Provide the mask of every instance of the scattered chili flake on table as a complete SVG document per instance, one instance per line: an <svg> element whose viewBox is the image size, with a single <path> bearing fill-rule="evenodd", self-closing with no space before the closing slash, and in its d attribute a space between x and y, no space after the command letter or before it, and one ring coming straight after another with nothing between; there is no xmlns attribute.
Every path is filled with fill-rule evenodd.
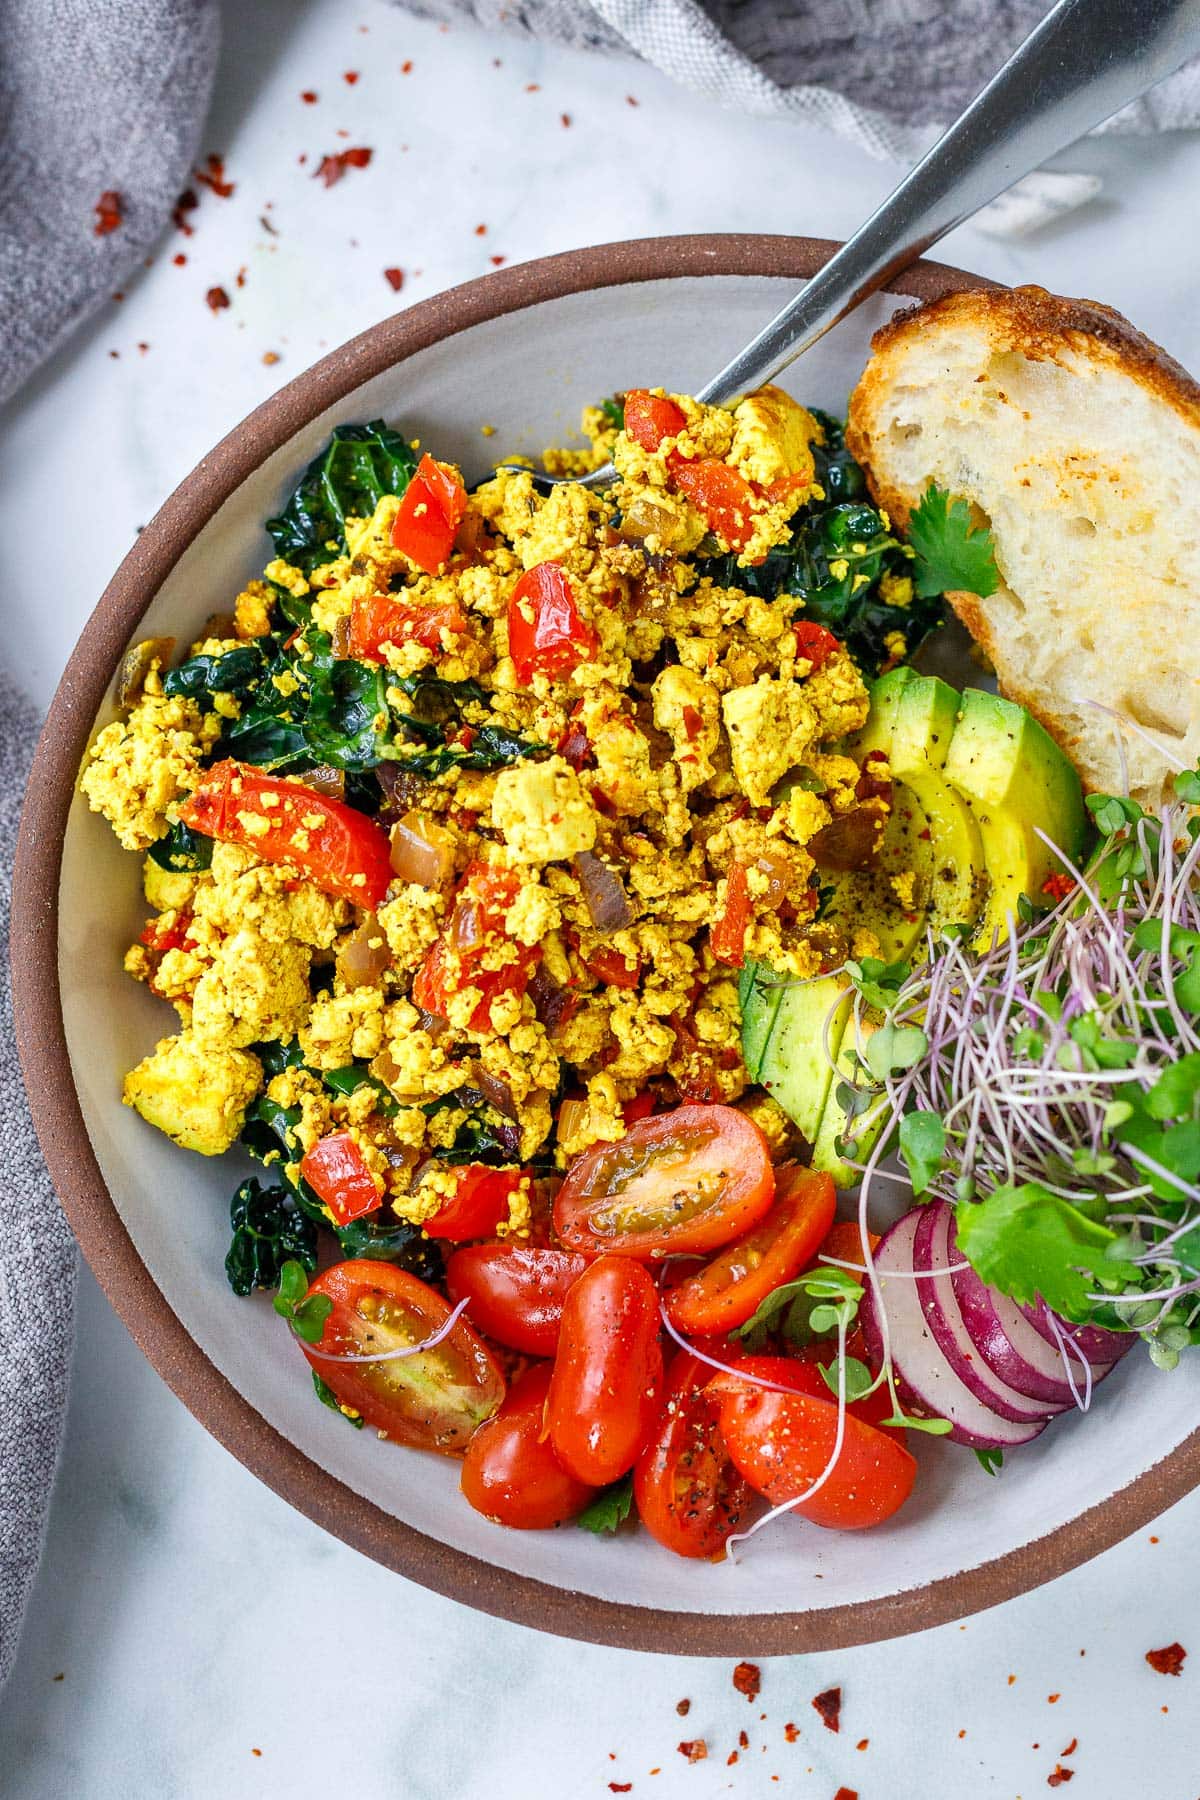
<svg viewBox="0 0 1200 1800"><path fill-rule="evenodd" d="M842 1699L841 1687L837 1686L823 1692L814 1697L811 1703L814 1709L819 1713L826 1728L836 1733L840 1730L840 1711Z"/></svg>
<svg viewBox="0 0 1200 1800"><path fill-rule="evenodd" d="M206 167L205 171L197 170L193 173L197 181L206 186L218 197L227 198L232 197L235 191L235 185L225 179L223 157L211 152L206 158Z"/></svg>
<svg viewBox="0 0 1200 1800"><path fill-rule="evenodd" d="M1180 1643L1175 1642L1170 1645L1146 1653L1145 1660L1158 1673L1177 1677L1181 1675L1183 1663L1188 1653Z"/></svg>
<svg viewBox="0 0 1200 1800"><path fill-rule="evenodd" d="M864 1738L858 1741L856 1745L856 1749L861 1752L866 1750L869 1745L869 1738Z"/></svg>
<svg viewBox="0 0 1200 1800"><path fill-rule="evenodd" d="M239 289L244 288L246 284L247 270L243 265L238 271L235 280L235 286Z"/></svg>
<svg viewBox="0 0 1200 1800"><path fill-rule="evenodd" d="M116 230L123 223L124 217L122 196L115 190L103 190L94 208L96 219L93 235L102 236L107 235Z"/></svg>
<svg viewBox="0 0 1200 1800"><path fill-rule="evenodd" d="M684 1740L677 1745L678 1752L686 1758L691 1764L706 1759L708 1753L706 1741L702 1739Z"/></svg>
<svg viewBox="0 0 1200 1800"><path fill-rule="evenodd" d="M404 280L404 270L399 267L390 267L383 270L384 277L394 291L399 291L403 288Z"/></svg>
<svg viewBox="0 0 1200 1800"><path fill-rule="evenodd" d="M273 366L279 363L281 359L279 353L269 350L263 353L262 361L265 366Z"/></svg>
<svg viewBox="0 0 1200 1800"><path fill-rule="evenodd" d="M355 85L359 79L359 71L345 71L343 77L344 81L351 86Z"/></svg>
<svg viewBox="0 0 1200 1800"><path fill-rule="evenodd" d="M185 253L179 252L174 255L172 259L174 266L183 267L187 262L187 257Z"/></svg>
<svg viewBox="0 0 1200 1800"><path fill-rule="evenodd" d="M411 59L405 59L400 66L400 72L406 75L411 73L414 65ZM498 67L498 60L496 65Z"/></svg>
<svg viewBox="0 0 1200 1800"><path fill-rule="evenodd" d="M726 1766L732 1766L739 1761L739 1755L737 1749L729 1753L726 1760Z"/></svg>
<svg viewBox="0 0 1200 1800"><path fill-rule="evenodd" d="M564 128L569 128L573 122L570 114L564 112L560 115L561 123Z"/></svg>
<svg viewBox="0 0 1200 1800"><path fill-rule="evenodd" d="M188 223L185 214L195 210L199 204L198 197L193 189L187 187L180 195L172 211L172 220L176 227L185 235L194 235L194 226Z"/></svg>
<svg viewBox="0 0 1200 1800"><path fill-rule="evenodd" d="M1007 1680L1007 1685L1010 1686L1014 1685L1017 1679L1015 1673L1009 1673Z"/></svg>
<svg viewBox="0 0 1200 1800"><path fill-rule="evenodd" d="M529 93L534 93L540 91L540 84L536 83L530 83L525 86L524 92Z"/></svg>
<svg viewBox="0 0 1200 1800"><path fill-rule="evenodd" d="M843 1786L837 1790L833 1800L859 1800L857 1790L853 1790L847 1787Z"/></svg>
<svg viewBox="0 0 1200 1800"><path fill-rule="evenodd" d="M210 309L215 313L221 310L229 308L231 304L230 299L224 287L218 285L210 288L206 294L206 302Z"/></svg>
<svg viewBox="0 0 1200 1800"><path fill-rule="evenodd" d="M138 341L137 348L141 354L147 353L150 347L148 342Z"/></svg>
<svg viewBox="0 0 1200 1800"><path fill-rule="evenodd" d="M279 235L278 229L268 217L264 214L259 215L259 222L262 228L267 231L270 235L275 236Z"/></svg>
<svg viewBox="0 0 1200 1800"><path fill-rule="evenodd" d="M784 1727L785 1740L790 1744L796 1742L801 1735L799 1727L793 1722L787 1722Z"/></svg>
<svg viewBox="0 0 1200 1800"><path fill-rule="evenodd" d="M489 257L490 264L494 267L499 267L503 265L507 259L505 255L501 254L494 254Z"/></svg>
<svg viewBox="0 0 1200 1800"><path fill-rule="evenodd" d="M631 95L627 95L626 100L627 104L633 107L637 107L640 103L637 98Z"/></svg>
<svg viewBox="0 0 1200 1800"><path fill-rule="evenodd" d="M749 1739L747 1734L744 1729L739 1731L739 1747L744 1749L749 1747Z"/></svg>
<svg viewBox="0 0 1200 1800"><path fill-rule="evenodd" d="M474 229L475 236L484 236L487 231L486 223L479 223Z"/></svg>
<svg viewBox="0 0 1200 1800"><path fill-rule="evenodd" d="M345 150L324 155L314 175L314 179L321 178L327 187L331 187L342 179L349 167L366 168L372 159L373 151L367 147L353 147Z"/></svg>
<svg viewBox="0 0 1200 1800"><path fill-rule="evenodd" d="M1047 1785L1051 1787L1056 1788L1072 1779L1074 1772L1061 1763L1057 1763L1055 1769L1047 1778Z"/></svg>
<svg viewBox="0 0 1200 1800"><path fill-rule="evenodd" d="M633 1786L632 1782L619 1783L611 1780L608 1784L610 1791L617 1793L627 1793L631 1791Z"/></svg>
<svg viewBox="0 0 1200 1800"><path fill-rule="evenodd" d="M1158 1544L1160 1540L1157 1535L1151 1535L1149 1538L1149 1542L1152 1544Z"/></svg>
<svg viewBox="0 0 1200 1800"><path fill-rule="evenodd" d="M691 1701L687 1698L682 1698L676 1705L675 1709L678 1715L682 1717L687 1716L691 1706Z"/></svg>
<svg viewBox="0 0 1200 1800"><path fill-rule="evenodd" d="M316 104L319 98L318 92L313 90L303 90L300 95L302 102L309 105Z"/></svg>
<svg viewBox="0 0 1200 1800"><path fill-rule="evenodd" d="M749 1702L753 1702L760 1692L761 1686L761 1671L758 1665L747 1661L738 1662L733 1672L732 1679L735 1689L746 1697Z"/></svg>
<svg viewBox="0 0 1200 1800"><path fill-rule="evenodd" d="M1074 1736L1070 1742L1060 1754L1063 1759L1072 1756L1075 1752L1078 1745L1078 1738Z"/></svg>
<svg viewBox="0 0 1200 1800"><path fill-rule="evenodd" d="M263 1753L261 1749L262 1748L252 1747L251 1754L256 1757L261 1757Z"/></svg>
<svg viewBox="0 0 1200 1800"><path fill-rule="evenodd" d="M1056 1692L1047 1696L1047 1704L1053 1704L1057 1703L1061 1696L1060 1693Z"/></svg>

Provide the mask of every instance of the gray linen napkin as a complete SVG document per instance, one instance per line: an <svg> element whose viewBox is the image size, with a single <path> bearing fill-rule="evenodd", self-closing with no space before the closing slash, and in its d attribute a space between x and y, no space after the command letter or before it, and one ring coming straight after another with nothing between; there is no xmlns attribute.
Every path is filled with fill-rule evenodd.
<svg viewBox="0 0 1200 1800"><path fill-rule="evenodd" d="M12 1665L27 1595L37 1566L57 1458L67 1394L76 1275L74 1243L45 1171L30 1119L15 1050L7 953L0 968L0 1409L0 1686ZM40 720L34 708L0 671L0 932L7 949L13 856L21 799Z"/></svg>

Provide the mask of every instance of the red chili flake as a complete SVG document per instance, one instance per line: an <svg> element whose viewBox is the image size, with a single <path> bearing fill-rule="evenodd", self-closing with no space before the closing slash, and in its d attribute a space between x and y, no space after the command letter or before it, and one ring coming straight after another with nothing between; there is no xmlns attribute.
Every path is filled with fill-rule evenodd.
<svg viewBox="0 0 1200 1800"><path fill-rule="evenodd" d="M124 219L123 202L120 193L115 190L103 190L94 208L96 216L94 234L98 236L107 235L119 228Z"/></svg>
<svg viewBox="0 0 1200 1800"><path fill-rule="evenodd" d="M1077 1738L1073 1737L1067 1747L1060 1753L1063 1758L1071 1757L1076 1751L1078 1744Z"/></svg>
<svg viewBox="0 0 1200 1800"><path fill-rule="evenodd" d="M356 147L323 156L314 178L322 179L327 187L331 187L341 180L349 167L364 168L370 163L373 153L371 149L366 147Z"/></svg>
<svg viewBox="0 0 1200 1800"><path fill-rule="evenodd" d="M1152 1544L1158 1544L1160 1540L1158 1536L1151 1534L1148 1541ZM1080 1654L1083 1654L1082 1650Z"/></svg>
<svg viewBox="0 0 1200 1800"><path fill-rule="evenodd" d="M675 1709L678 1715L682 1717L687 1716L691 1706L691 1701L687 1698L683 1698L677 1703Z"/></svg>
<svg viewBox="0 0 1200 1800"><path fill-rule="evenodd" d="M343 77L344 81L351 86L355 85L359 79L359 71L345 71Z"/></svg>
<svg viewBox="0 0 1200 1800"><path fill-rule="evenodd" d="M298 164L302 166L306 164L308 159L307 153L300 153L298 157Z"/></svg>
<svg viewBox="0 0 1200 1800"><path fill-rule="evenodd" d="M242 289L246 284L247 269L243 265L238 271L235 280L235 285L238 289Z"/></svg>
<svg viewBox="0 0 1200 1800"><path fill-rule="evenodd" d="M960 1729L957 1735L960 1740L965 1738L966 1734L965 1728Z"/></svg>
<svg viewBox="0 0 1200 1800"><path fill-rule="evenodd" d="M834 1800L859 1800L858 1792L842 1785L834 1796Z"/></svg>
<svg viewBox="0 0 1200 1800"><path fill-rule="evenodd" d="M194 227L188 223L184 215L198 207L199 203L198 197L193 189L187 188L180 195L172 211L172 220L178 230L187 235L193 235Z"/></svg>
<svg viewBox="0 0 1200 1800"><path fill-rule="evenodd" d="M1076 884L1072 877L1062 871L1050 875L1042 885L1040 892L1057 902L1064 900L1074 891Z"/></svg>
<svg viewBox="0 0 1200 1800"><path fill-rule="evenodd" d="M694 1740L683 1740L677 1745L678 1752L682 1755L691 1763L698 1762L707 1758L708 1751L706 1742L703 1738Z"/></svg>
<svg viewBox="0 0 1200 1800"><path fill-rule="evenodd" d="M487 231L487 227L485 223L480 223L474 229L475 236L484 236Z"/></svg>
<svg viewBox="0 0 1200 1800"><path fill-rule="evenodd" d="M633 1786L632 1782L619 1783L611 1780L608 1784L610 1791L617 1793L627 1793L631 1791Z"/></svg>
<svg viewBox="0 0 1200 1800"><path fill-rule="evenodd" d="M115 303L122 303L125 298L124 292L119 290L113 292L110 299Z"/></svg>
<svg viewBox="0 0 1200 1800"><path fill-rule="evenodd" d="M314 90L303 90L300 95L302 102L308 105L312 105L318 102L318 92Z"/></svg>
<svg viewBox="0 0 1200 1800"><path fill-rule="evenodd" d="M569 128L573 122L570 114L564 112L560 115L561 123L564 128Z"/></svg>
<svg viewBox="0 0 1200 1800"><path fill-rule="evenodd" d="M784 1727L785 1740L790 1744L796 1742L801 1735L799 1727L793 1722L787 1722Z"/></svg>
<svg viewBox="0 0 1200 1800"><path fill-rule="evenodd" d="M744 1749L749 1747L749 1739L747 1734L744 1729L739 1731L739 1747Z"/></svg>
<svg viewBox="0 0 1200 1800"><path fill-rule="evenodd" d="M219 155L210 153L206 158L206 171L194 171L196 181L209 188L216 196L224 198L232 197L235 191L235 185L225 179L223 158Z"/></svg>
<svg viewBox="0 0 1200 1800"><path fill-rule="evenodd" d="M1007 1685L1010 1686L1014 1685L1017 1679L1015 1673L1010 1673L1007 1679Z"/></svg>
<svg viewBox="0 0 1200 1800"><path fill-rule="evenodd" d="M527 93L534 93L540 91L540 84L536 83L530 83L525 86L524 91Z"/></svg>
<svg viewBox="0 0 1200 1800"><path fill-rule="evenodd" d="M825 1691L814 1697L811 1704L818 1712L827 1729L837 1733L840 1729L840 1713L842 1694L840 1686Z"/></svg>
<svg viewBox="0 0 1200 1800"><path fill-rule="evenodd" d="M231 304L230 299L225 289L218 285L210 288L206 294L206 301L210 309L215 313L221 310L229 308Z"/></svg>
<svg viewBox="0 0 1200 1800"><path fill-rule="evenodd" d="M1061 1696L1060 1693L1056 1692L1047 1696L1047 1704L1053 1704L1057 1703Z"/></svg>
<svg viewBox="0 0 1200 1800"><path fill-rule="evenodd" d="M179 252L174 255L172 259L173 265L179 267L186 265L187 261L186 254Z"/></svg>
<svg viewBox="0 0 1200 1800"><path fill-rule="evenodd" d="M739 1758L738 1752L735 1750L730 1752L726 1760L726 1766L732 1766L738 1762Z"/></svg>
<svg viewBox="0 0 1200 1800"><path fill-rule="evenodd" d="M490 264L494 267L499 267L503 265L507 259L505 255L501 254L494 254L489 257Z"/></svg>
<svg viewBox="0 0 1200 1800"><path fill-rule="evenodd" d="M411 73L414 65L411 59L407 59L400 65L400 72L406 75Z"/></svg>
<svg viewBox="0 0 1200 1800"><path fill-rule="evenodd" d="M147 353L150 347L149 342L139 341L137 347L140 353Z"/></svg>
<svg viewBox="0 0 1200 1800"><path fill-rule="evenodd" d="M267 366L273 366L279 363L281 359L279 353L269 350L263 353L262 360L263 364Z"/></svg>
<svg viewBox="0 0 1200 1800"><path fill-rule="evenodd" d="M736 1665L732 1677L734 1688L752 1703L757 1697L761 1688L761 1671L758 1665L744 1661Z"/></svg>
<svg viewBox="0 0 1200 1800"><path fill-rule="evenodd" d="M633 107L638 107L640 103L637 98L631 95L627 95L626 100L627 104Z"/></svg>
<svg viewBox="0 0 1200 1800"><path fill-rule="evenodd" d="M252 1756L261 1757L263 1753L261 1748L254 1747L251 1751Z"/></svg>
<svg viewBox="0 0 1200 1800"><path fill-rule="evenodd" d="M403 287L405 277L403 269L398 267L390 267L383 270L384 277L394 291L399 292Z"/></svg>
<svg viewBox="0 0 1200 1800"><path fill-rule="evenodd" d="M119 351L115 349L110 349L108 354L111 359L115 360L119 359Z"/></svg>
<svg viewBox="0 0 1200 1800"><path fill-rule="evenodd" d="M1047 1778L1047 1784L1054 1789L1073 1779L1074 1771L1058 1763L1053 1771Z"/></svg>
<svg viewBox="0 0 1200 1800"><path fill-rule="evenodd" d="M1168 1646L1147 1652L1145 1659L1154 1670L1162 1675L1179 1676L1187 1653L1181 1643L1175 1642Z"/></svg>
<svg viewBox="0 0 1200 1800"><path fill-rule="evenodd" d="M869 1745L869 1738L864 1738L856 1743L856 1749L861 1752L866 1750Z"/></svg>

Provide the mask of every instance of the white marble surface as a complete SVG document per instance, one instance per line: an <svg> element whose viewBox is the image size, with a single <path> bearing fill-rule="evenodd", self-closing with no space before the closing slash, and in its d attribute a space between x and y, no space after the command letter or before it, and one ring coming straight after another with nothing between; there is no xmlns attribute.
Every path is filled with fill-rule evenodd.
<svg viewBox="0 0 1200 1800"><path fill-rule="evenodd" d="M831 1800L842 1784L866 1800L1037 1795L1073 1738L1071 1800L1195 1800L1200 1790L1200 1654L1175 1682L1150 1671L1144 1651L1194 1634L1200 1585L1200 1497L1054 1586L969 1621L898 1643L764 1664L761 1700L752 1708L731 1688L731 1662L660 1658L563 1643L473 1614L382 1571L296 1515L206 1436L142 1360L85 1272L68 1436L47 1549L16 1671L0 1704L0 1792L6 1800L192 1800L192 1796L452 1800L606 1796L615 1782L660 1800L733 1794ZM225 153L233 199L203 195L193 238L168 237L149 270L35 380L5 418L0 527L4 540L64 547L49 593L11 570L0 594L18 667L44 701L90 607L136 531L200 455L255 403L319 354L393 308L508 261L624 236L715 228L843 234L889 186L892 170L790 126L707 112L643 68L415 24L371 0L261 0L230 14L218 101L205 146ZM1200 139L1090 144L1062 161L1104 175L1104 197L1046 234L1015 244L960 230L944 254L989 274L1097 296L1125 310L1184 361L1200 367L1195 219ZM375 159L329 191L309 178L322 152L369 144ZM845 1691L842 1733L825 1732L808 1701L835 1682ZM709 1760L688 1766L675 1748L681 1737L707 1739ZM203 297L217 283L234 304L213 315ZM398 298L381 271L406 270ZM726 1765L743 1727L750 1745Z"/></svg>

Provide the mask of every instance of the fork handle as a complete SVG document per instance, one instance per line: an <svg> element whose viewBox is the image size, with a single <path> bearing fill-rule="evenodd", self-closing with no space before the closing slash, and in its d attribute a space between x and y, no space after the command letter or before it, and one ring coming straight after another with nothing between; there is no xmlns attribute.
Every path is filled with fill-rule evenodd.
<svg viewBox="0 0 1200 1800"><path fill-rule="evenodd" d="M1025 175L1200 52L1200 0L1061 0L918 164L814 278L696 396L706 402L727 405L776 376L843 317L953 229Z"/></svg>

